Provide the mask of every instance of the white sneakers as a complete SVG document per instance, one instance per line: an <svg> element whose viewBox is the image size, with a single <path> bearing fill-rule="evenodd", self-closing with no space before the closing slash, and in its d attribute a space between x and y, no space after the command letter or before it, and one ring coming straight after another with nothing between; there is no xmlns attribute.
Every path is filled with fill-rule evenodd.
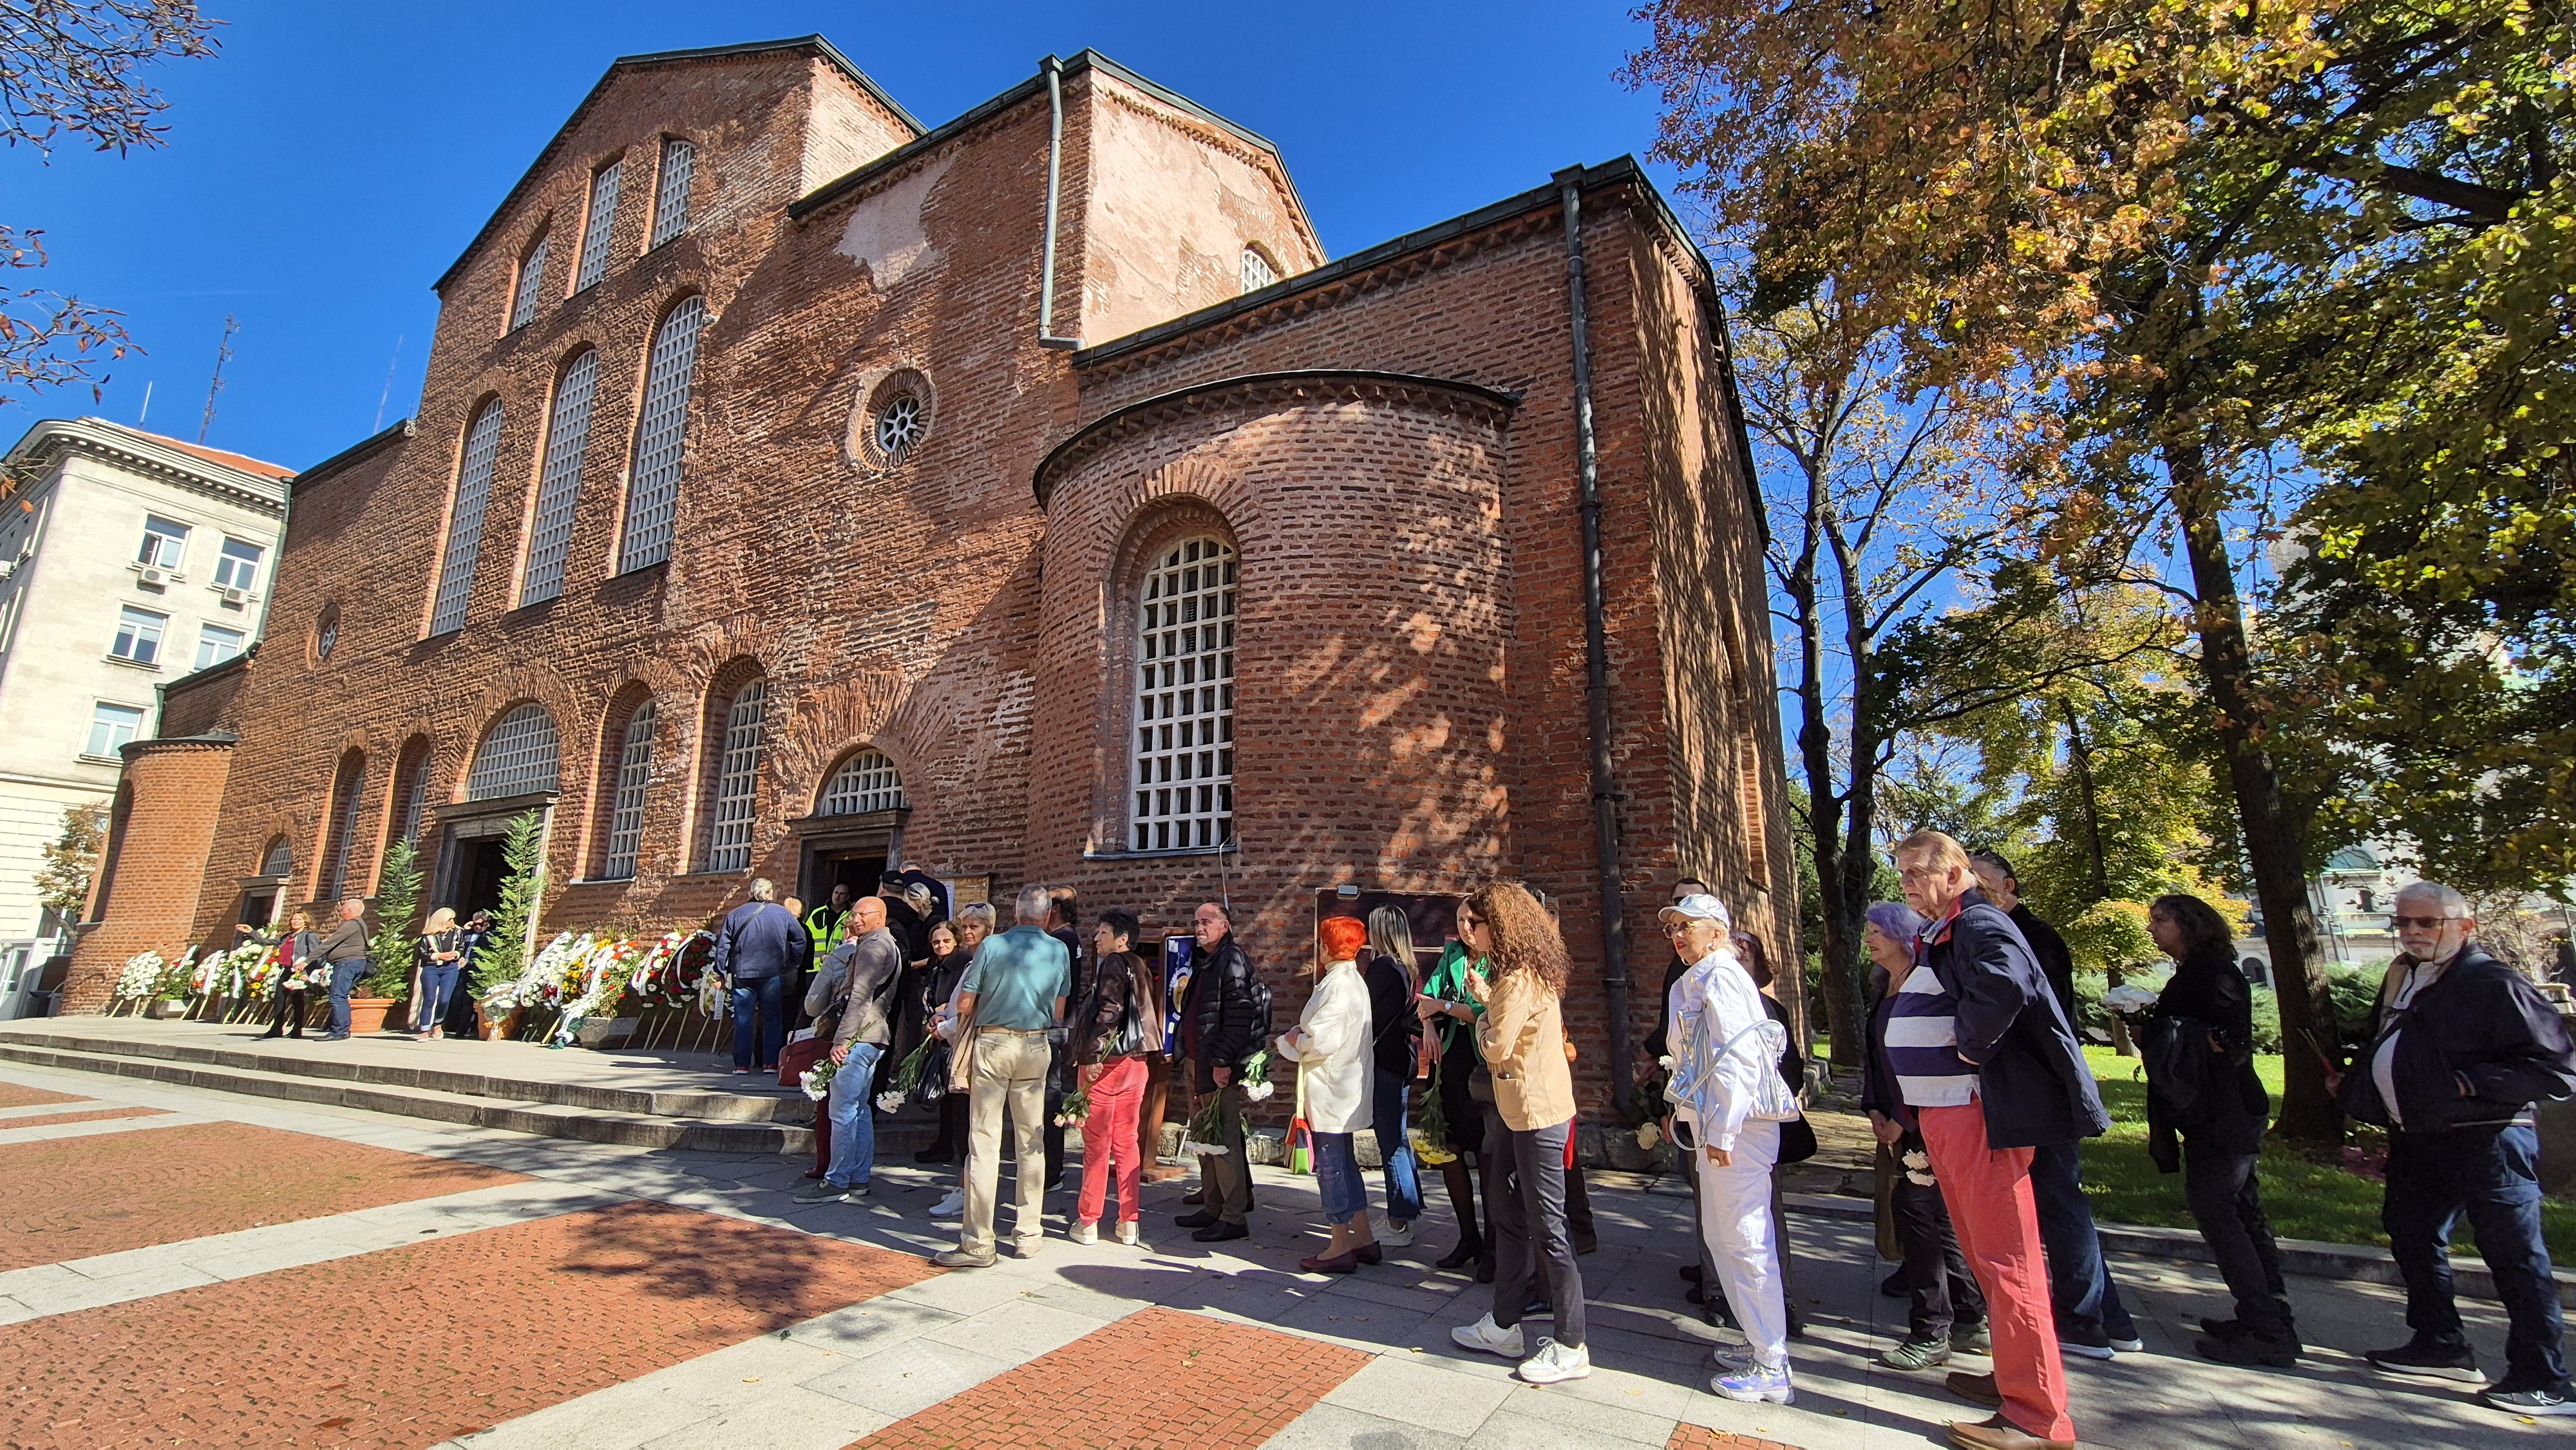
<svg viewBox="0 0 2576 1450"><path fill-rule="evenodd" d="M966 1190L962 1188L953 1188L948 1191L948 1196L930 1206L930 1217L935 1218L964 1218L966 1214Z"/></svg>
<svg viewBox="0 0 2576 1450"><path fill-rule="evenodd" d="M1132 1220L1126 1220L1117 1224L1115 1231L1115 1239L1119 1244L1130 1247L1139 1247L1141 1242L1139 1222Z"/></svg>
<svg viewBox="0 0 2576 1450"><path fill-rule="evenodd" d="M1092 1245L1098 1243L1099 1235L1096 1222L1077 1222L1068 1227L1067 1238L1076 1245Z"/></svg>
<svg viewBox="0 0 2576 1450"><path fill-rule="evenodd" d="M1507 1329L1498 1326L1489 1312L1472 1325L1452 1328L1453 1342L1466 1349L1518 1360L1525 1356L1524 1337L1518 1324Z"/></svg>
<svg viewBox="0 0 2576 1450"><path fill-rule="evenodd" d="M1548 1384L1587 1377L1591 1371L1587 1348L1567 1347L1551 1339L1542 1339L1537 1352L1520 1362L1517 1372L1522 1381L1534 1384Z"/></svg>
<svg viewBox="0 0 2576 1450"><path fill-rule="evenodd" d="M1410 1247L1415 1241L1415 1227L1409 1222L1399 1226L1382 1217L1373 1215L1373 1233L1377 1242L1388 1247Z"/></svg>

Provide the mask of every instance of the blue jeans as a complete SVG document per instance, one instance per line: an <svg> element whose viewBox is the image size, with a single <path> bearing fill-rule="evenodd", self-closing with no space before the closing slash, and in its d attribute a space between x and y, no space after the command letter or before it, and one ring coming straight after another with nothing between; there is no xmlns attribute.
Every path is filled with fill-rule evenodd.
<svg viewBox="0 0 2576 1450"><path fill-rule="evenodd" d="M1329 1224L1351 1224L1365 1211L1367 1204L1365 1180L1358 1166L1352 1133L1313 1133L1314 1169L1325 1216Z"/></svg>
<svg viewBox="0 0 2576 1450"><path fill-rule="evenodd" d="M331 1022L330 1035L334 1037L347 1037L351 1029L350 999L358 982L368 971L370 963L366 956L339 960L331 963L329 993Z"/></svg>
<svg viewBox="0 0 2576 1450"><path fill-rule="evenodd" d="M456 963L423 965L420 972L419 1000L414 1003L415 1030L424 1033L442 1024L460 975L460 968Z"/></svg>
<svg viewBox="0 0 2576 1450"><path fill-rule="evenodd" d="M734 1019L733 1056L737 1069L775 1068L785 1039L786 976L775 975L757 979L735 979L731 988ZM752 1055L757 1045L758 1057Z"/></svg>
<svg viewBox="0 0 2576 1450"><path fill-rule="evenodd" d="M2446 1250L2456 1220L2464 1213L2509 1317L2506 1379L2517 1388L2561 1385L2566 1379L2561 1308L2542 1231L2541 1192L2536 1179L2537 1136L2532 1126L2391 1134L2382 1220L2408 1293L2407 1321L2417 1346L2466 1349Z"/></svg>
<svg viewBox="0 0 2576 1450"><path fill-rule="evenodd" d="M2088 1331L2097 1329L2115 1340L2139 1337L2109 1273L2096 1226L2081 1186L2080 1146L2070 1143L2042 1145L2035 1148L2030 1175L2049 1274L2051 1295L2059 1325Z"/></svg>
<svg viewBox="0 0 2576 1450"><path fill-rule="evenodd" d="M832 1157L825 1179L831 1186L846 1189L866 1184L871 1178L874 1148L873 1105L870 1093L883 1047L875 1044L852 1043L847 1060L838 1069L831 1083L826 1108L830 1124Z"/></svg>
<svg viewBox="0 0 2576 1450"><path fill-rule="evenodd" d="M1407 1134L1408 1085L1403 1075L1379 1071L1375 1072L1373 1127L1382 1156L1388 1221L1408 1225L1422 1213L1417 1161Z"/></svg>

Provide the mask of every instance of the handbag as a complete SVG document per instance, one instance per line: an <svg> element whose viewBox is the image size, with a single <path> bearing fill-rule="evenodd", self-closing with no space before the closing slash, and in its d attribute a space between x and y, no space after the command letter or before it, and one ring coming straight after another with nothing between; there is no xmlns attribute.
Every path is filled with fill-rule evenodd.
<svg viewBox="0 0 2576 1450"><path fill-rule="evenodd" d="M1798 1117L1782 1122L1776 1164L1783 1165L1806 1161L1816 1155L1819 1146L1813 1127L1802 1113Z"/></svg>

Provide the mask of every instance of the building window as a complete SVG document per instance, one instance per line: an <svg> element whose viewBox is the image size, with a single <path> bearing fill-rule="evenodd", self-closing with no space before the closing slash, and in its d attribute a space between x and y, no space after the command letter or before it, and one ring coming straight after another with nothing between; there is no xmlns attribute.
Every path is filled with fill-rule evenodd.
<svg viewBox="0 0 2576 1450"><path fill-rule="evenodd" d="M514 331L525 326L533 320L542 289L543 277L549 249L549 238L541 235L523 256L512 298L507 326L507 331Z"/></svg>
<svg viewBox="0 0 2576 1450"><path fill-rule="evenodd" d="M324 852L330 875L321 894L324 899L344 899L351 891L350 870L360 803L365 783L366 767L363 753L354 749L344 754L334 783L330 833Z"/></svg>
<svg viewBox="0 0 2576 1450"><path fill-rule="evenodd" d="M555 725L544 706L531 702L519 705L502 716L488 731L471 764L466 794L468 800L480 800L556 791L559 780L559 741Z"/></svg>
<svg viewBox="0 0 2576 1450"><path fill-rule="evenodd" d="M651 351L638 429L619 567L621 574L660 563L669 558L681 476L689 396L704 310L703 298L691 296L673 308L657 330Z"/></svg>
<svg viewBox="0 0 2576 1450"><path fill-rule="evenodd" d="M119 625L111 646L112 657L140 665L156 666L167 616L129 606L121 607Z"/></svg>
<svg viewBox="0 0 2576 1450"><path fill-rule="evenodd" d="M647 246L656 248L685 232L688 227L688 207L694 172L694 145L685 139L669 138L663 141L655 204L654 223Z"/></svg>
<svg viewBox="0 0 2576 1450"><path fill-rule="evenodd" d="M425 812L430 762L430 745L425 737L416 736L407 742L398 756L395 778L395 808L391 841L416 841Z"/></svg>
<svg viewBox="0 0 2576 1450"><path fill-rule="evenodd" d="M608 264L611 233L620 190L622 162L613 162L594 174L579 260L575 291L585 290L602 279Z"/></svg>
<svg viewBox="0 0 2576 1450"><path fill-rule="evenodd" d="M609 828L601 873L603 879L631 879L636 873L644 811L651 772L652 746L657 713L654 703L647 701L636 708L625 726L617 762Z"/></svg>
<svg viewBox="0 0 2576 1450"><path fill-rule="evenodd" d="M228 538L222 545L215 572L214 582L217 587L249 593L255 586L265 550L262 546Z"/></svg>
<svg viewBox="0 0 2576 1450"><path fill-rule="evenodd" d="M205 670L241 655L246 639L245 632L210 624L201 624L194 669Z"/></svg>
<svg viewBox="0 0 2576 1450"><path fill-rule="evenodd" d="M115 757L122 747L137 737L144 717L143 709L103 702L95 703L91 726L84 754L95 757Z"/></svg>
<svg viewBox="0 0 2576 1450"><path fill-rule="evenodd" d="M1139 850L1215 847L1231 843L1236 581L1235 550L1217 537L1192 538L1170 549L1147 572L1142 594L1138 647L1137 744L1133 759L1132 845Z"/></svg>
<svg viewBox="0 0 2576 1450"><path fill-rule="evenodd" d="M469 428L461 459L446 548L439 577L429 633L433 636L459 629L463 625L476 568L481 533L494 475L503 420L503 404L493 399L476 414Z"/></svg>
<svg viewBox="0 0 2576 1450"><path fill-rule="evenodd" d="M1241 254L1241 292L1250 293L1278 281L1278 270L1265 255L1255 247L1247 246Z"/></svg>
<svg viewBox="0 0 2576 1450"><path fill-rule="evenodd" d="M873 427L877 449L889 463L900 463L906 459L925 434L927 421L920 401L908 392L892 397L878 410Z"/></svg>
<svg viewBox="0 0 2576 1450"><path fill-rule="evenodd" d="M850 756L828 781L816 814L824 816L863 814L904 808L907 803L895 765L887 755L875 748L865 748Z"/></svg>
<svg viewBox="0 0 2576 1450"><path fill-rule="evenodd" d="M1766 818L1760 754L1747 740L1739 746L1739 803L1746 843L1748 877L1757 889L1768 890L1772 881L1767 850Z"/></svg>
<svg viewBox="0 0 2576 1450"><path fill-rule="evenodd" d="M750 863L759 764L763 740L763 715L766 680L754 679L735 693L726 711L721 739L720 766L713 796L705 868L710 871L746 870Z"/></svg>
<svg viewBox="0 0 2576 1450"><path fill-rule="evenodd" d="M188 525L148 514L138 554L138 562L142 565L176 571L180 567L190 529Z"/></svg>
<svg viewBox="0 0 2576 1450"><path fill-rule="evenodd" d="M317 620L312 643L313 662L318 664L329 660L335 650L339 629L339 613L336 603L326 606Z"/></svg>
<svg viewBox="0 0 2576 1450"><path fill-rule="evenodd" d="M265 876L280 877L291 875L293 868L293 855L291 843L286 836L281 835L272 839L263 854L258 874Z"/></svg>
<svg viewBox="0 0 2576 1450"><path fill-rule="evenodd" d="M519 602L524 606L560 596L576 507L598 371L598 354L593 350L583 352L564 372L556 388L530 538L528 559Z"/></svg>

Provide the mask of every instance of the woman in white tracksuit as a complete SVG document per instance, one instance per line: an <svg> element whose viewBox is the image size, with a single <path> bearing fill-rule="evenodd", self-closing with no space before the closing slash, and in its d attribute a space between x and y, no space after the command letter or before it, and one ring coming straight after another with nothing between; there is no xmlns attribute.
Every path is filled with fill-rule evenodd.
<svg viewBox="0 0 2576 1450"><path fill-rule="evenodd" d="M1772 1213L1772 1178L1779 1146L1785 1089L1777 1071L1783 1038L1730 944L1727 911L1713 896L1692 895L1660 913L1681 958L1694 964L1675 981L1669 997L1675 1053L1668 1095L1674 1105L1675 1143L1689 1153L1698 1178L1703 1232L1718 1279L1749 1341L1743 1355L1721 1353L1712 1391L1733 1400L1787 1403L1793 1398L1786 1344L1786 1317L1777 1225Z"/></svg>

